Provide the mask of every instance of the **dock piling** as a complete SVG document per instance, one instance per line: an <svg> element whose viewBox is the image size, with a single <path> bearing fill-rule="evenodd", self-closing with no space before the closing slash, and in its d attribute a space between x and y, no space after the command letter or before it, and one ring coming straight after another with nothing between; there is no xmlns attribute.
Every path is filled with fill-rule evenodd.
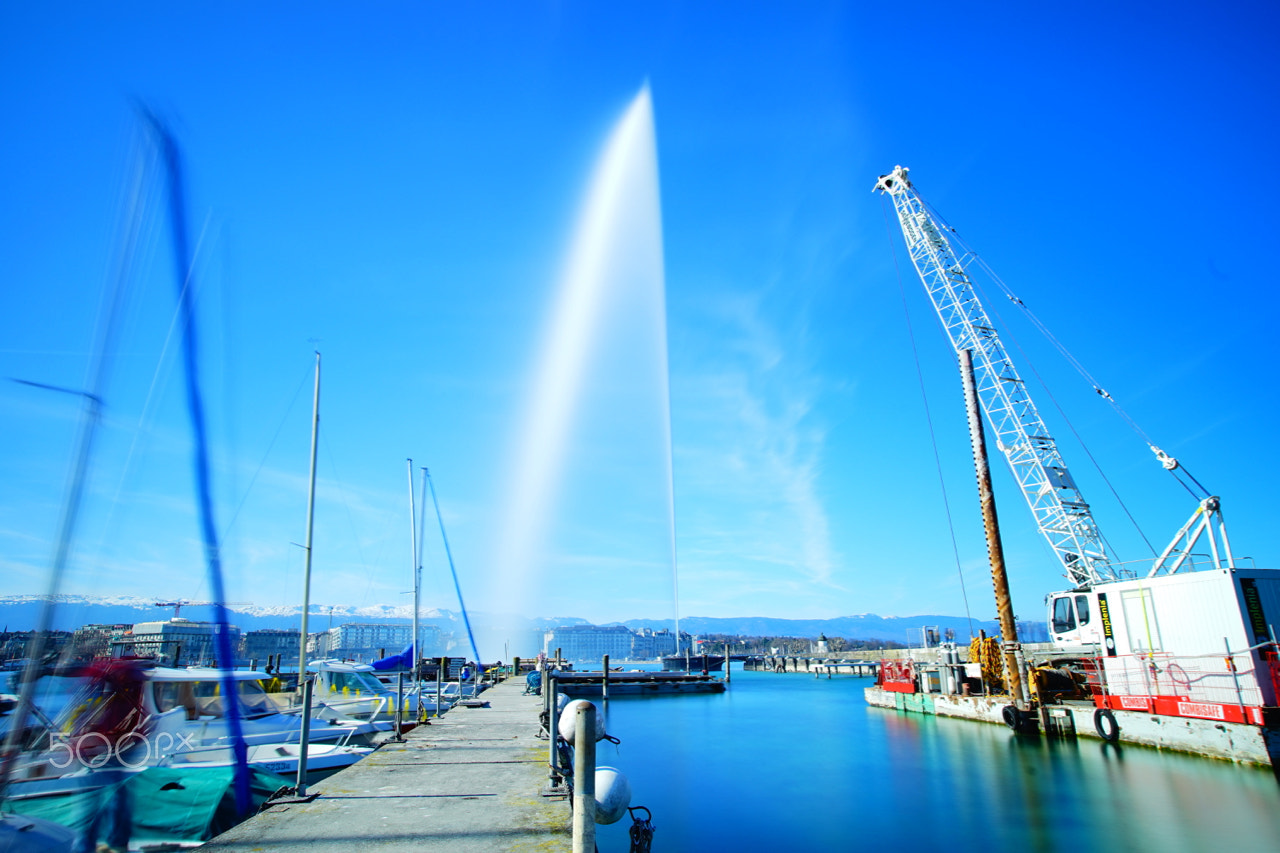
<svg viewBox="0 0 1280 853"><path fill-rule="evenodd" d="M596 850L595 839L596 811L595 781L596 761L596 739L597 723L595 706L586 702L579 704L575 712L573 787L573 828L572 845L573 853L592 853Z"/></svg>

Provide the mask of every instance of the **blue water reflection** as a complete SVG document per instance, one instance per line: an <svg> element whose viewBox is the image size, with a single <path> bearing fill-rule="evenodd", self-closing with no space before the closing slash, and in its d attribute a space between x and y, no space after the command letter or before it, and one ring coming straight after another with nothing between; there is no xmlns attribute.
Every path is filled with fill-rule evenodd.
<svg viewBox="0 0 1280 853"><path fill-rule="evenodd" d="M1234 853L1280 850L1280 789L1270 771L1134 747L1118 748L1093 739L1068 742L1018 738L1003 727L868 708L862 696L869 679L735 672L728 693L708 696L615 698L608 704L608 730L623 741L616 749L601 743L599 762L619 766L633 784L633 803L653 810L654 851L927 850L951 853L1152 851L1197 853L1227 849ZM600 853L628 850L628 818L599 830Z"/></svg>

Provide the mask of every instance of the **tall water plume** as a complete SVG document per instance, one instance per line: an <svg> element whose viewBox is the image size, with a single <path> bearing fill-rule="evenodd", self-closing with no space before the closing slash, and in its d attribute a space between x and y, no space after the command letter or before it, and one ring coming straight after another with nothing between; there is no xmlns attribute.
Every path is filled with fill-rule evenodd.
<svg viewBox="0 0 1280 853"><path fill-rule="evenodd" d="M650 94L647 85L634 98L610 134L591 178L532 374L525 414L517 422L516 448L507 489L508 502L495 551L496 584L487 609L527 616L580 615L595 621L636 617L668 618L673 612L674 542L669 395L663 257L655 134Z"/></svg>

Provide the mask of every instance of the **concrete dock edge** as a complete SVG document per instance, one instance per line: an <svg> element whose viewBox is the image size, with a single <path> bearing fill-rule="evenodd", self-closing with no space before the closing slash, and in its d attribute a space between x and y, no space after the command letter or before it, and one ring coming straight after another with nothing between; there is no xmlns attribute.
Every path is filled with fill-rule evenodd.
<svg viewBox="0 0 1280 853"><path fill-rule="evenodd" d="M512 679L481 694L489 708L457 708L406 735L404 743L388 743L356 765L312 786L310 792L318 795L312 802L273 806L207 843L203 849L213 851L255 851L305 849L310 853L359 849L363 851L542 851L554 853L571 849L571 813L567 799L540 796L547 779L547 740L538 738L541 698L524 694L524 679Z"/></svg>

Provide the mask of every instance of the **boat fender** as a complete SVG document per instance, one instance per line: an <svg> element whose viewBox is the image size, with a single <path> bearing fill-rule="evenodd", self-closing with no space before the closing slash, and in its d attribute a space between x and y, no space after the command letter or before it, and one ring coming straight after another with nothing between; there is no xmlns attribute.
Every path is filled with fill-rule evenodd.
<svg viewBox="0 0 1280 853"><path fill-rule="evenodd" d="M1107 708L1097 708L1094 713L1094 725L1098 736L1108 743L1114 743L1118 741L1120 728L1111 710Z"/></svg>
<svg viewBox="0 0 1280 853"><path fill-rule="evenodd" d="M1002 710L1002 718L1006 725L1013 731L1020 731L1022 727L1022 720L1018 710L1015 705L1006 705Z"/></svg>
<svg viewBox="0 0 1280 853"><path fill-rule="evenodd" d="M560 738L570 745L574 744L576 721L576 712L578 707L595 704L586 700L578 699L568 703L560 713L557 728ZM596 741L607 738L607 734L605 730L604 717L597 705L596 714Z"/></svg>
<svg viewBox="0 0 1280 853"><path fill-rule="evenodd" d="M615 823L626 813L630 805L632 793L629 781L620 771L613 767L601 765L597 767L595 775L596 823L606 825Z"/></svg>

